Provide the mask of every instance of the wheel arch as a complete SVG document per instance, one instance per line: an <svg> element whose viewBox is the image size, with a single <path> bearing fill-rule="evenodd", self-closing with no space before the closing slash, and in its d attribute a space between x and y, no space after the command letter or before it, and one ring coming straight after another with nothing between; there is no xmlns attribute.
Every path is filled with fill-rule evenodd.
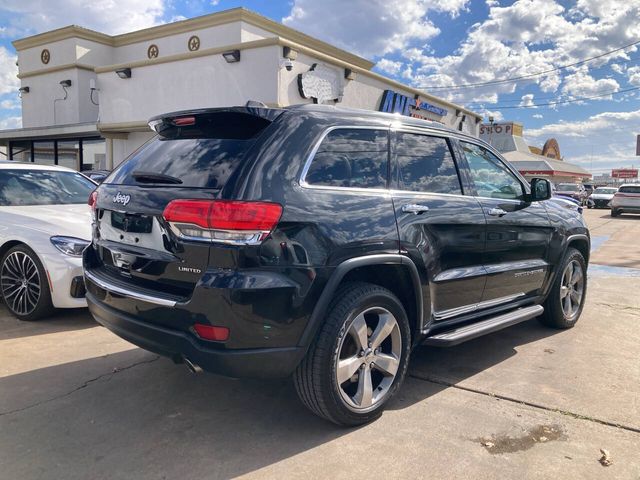
<svg viewBox="0 0 640 480"><path fill-rule="evenodd" d="M299 341L299 346L308 347L316 335L322 324L328 310L331 301L342 284L352 281L363 281L381 286L388 289L396 295L404 305L408 316L414 344L419 335L423 323L424 309L420 277L417 268L411 259L399 254L376 254L346 260L336 267L336 269L325 286L314 308L307 325Z"/></svg>
<svg viewBox="0 0 640 480"><path fill-rule="evenodd" d="M574 248L578 250L583 256L588 265L589 261L590 251L590 239L588 235L584 234L576 234L570 235L567 239L567 244L566 248Z"/></svg>

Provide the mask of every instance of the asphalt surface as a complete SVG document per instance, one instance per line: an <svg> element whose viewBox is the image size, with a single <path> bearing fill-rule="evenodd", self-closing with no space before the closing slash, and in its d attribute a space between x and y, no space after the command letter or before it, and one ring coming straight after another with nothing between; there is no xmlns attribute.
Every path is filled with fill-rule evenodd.
<svg viewBox="0 0 640 480"><path fill-rule="evenodd" d="M85 310L59 313L49 320L32 323L18 322L0 305L0 479L198 479L244 477L253 478L358 478L373 476L392 478L640 478L640 242L640 216L611 219L606 210L586 210L594 242L586 308L576 328L560 332L544 328L534 320L450 349L420 348L414 354L406 384L380 420L358 429L340 429L313 416L301 406L289 381L268 382L232 380L208 374L192 375L186 368L130 345L96 324ZM612 465L602 466L600 449L608 450Z"/></svg>

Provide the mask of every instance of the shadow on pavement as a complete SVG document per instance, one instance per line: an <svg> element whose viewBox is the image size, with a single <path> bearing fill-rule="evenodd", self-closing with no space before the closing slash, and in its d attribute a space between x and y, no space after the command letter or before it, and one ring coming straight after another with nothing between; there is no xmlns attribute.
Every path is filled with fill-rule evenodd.
<svg viewBox="0 0 640 480"><path fill-rule="evenodd" d="M54 314L42 320L31 322L20 321L9 312L2 302L0 302L0 340L33 336L37 335L85 329L95 327L97 324L93 319L87 308L57 310Z"/></svg>
<svg viewBox="0 0 640 480"><path fill-rule="evenodd" d="M299 403L291 381L253 381L228 379L209 374L192 375L183 367L139 349L45 368L0 379L0 431L13 433L0 436L0 462L7 478L31 478L46 470L49 478L177 478L187 473L188 478L214 478L238 476L278 462L352 432L316 418ZM516 355L515 347L555 333L531 321L450 349L422 348L416 349L410 369L455 383ZM430 382L421 382L419 389L405 386L390 406L390 410L400 410L427 399L447 387Z"/></svg>

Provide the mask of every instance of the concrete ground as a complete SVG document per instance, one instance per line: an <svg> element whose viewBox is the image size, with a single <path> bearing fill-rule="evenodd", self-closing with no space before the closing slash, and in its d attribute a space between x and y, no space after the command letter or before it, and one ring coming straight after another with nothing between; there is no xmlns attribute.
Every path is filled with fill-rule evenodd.
<svg viewBox="0 0 640 480"><path fill-rule="evenodd" d="M290 382L239 381L208 375L192 375L186 369L128 344L95 323L86 311L64 312L40 323L19 323L0 305L0 479L197 479L238 477L255 478L361 478L375 475L388 478L593 478L640 479L640 276L640 216L611 219L607 210L586 210L594 242L587 305L576 328L560 332L543 328L534 320L450 349L419 348L412 358L409 376L399 395L379 421L357 429L340 429L314 417L300 405ZM613 463L607 467L600 464L601 449L607 450Z"/></svg>

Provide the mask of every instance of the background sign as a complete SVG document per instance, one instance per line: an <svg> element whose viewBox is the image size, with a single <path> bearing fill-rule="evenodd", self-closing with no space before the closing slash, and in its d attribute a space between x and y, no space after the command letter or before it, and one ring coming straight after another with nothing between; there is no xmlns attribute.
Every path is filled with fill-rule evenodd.
<svg viewBox="0 0 640 480"><path fill-rule="evenodd" d="M380 103L379 111L390 113L399 113L403 115L419 118L429 119L420 113L422 111L427 111L439 116L447 116L447 110L428 103L415 98L411 98L405 95L389 90L385 90Z"/></svg>
<svg viewBox="0 0 640 480"><path fill-rule="evenodd" d="M304 98L310 98L314 100L314 103L324 103L328 101L340 101L343 93L342 80L339 74L335 69L319 64L313 64L309 71L298 75L298 85L300 95Z"/></svg>
<svg viewBox="0 0 640 480"><path fill-rule="evenodd" d="M612 169L611 176L613 178L637 178L639 170L637 169Z"/></svg>

